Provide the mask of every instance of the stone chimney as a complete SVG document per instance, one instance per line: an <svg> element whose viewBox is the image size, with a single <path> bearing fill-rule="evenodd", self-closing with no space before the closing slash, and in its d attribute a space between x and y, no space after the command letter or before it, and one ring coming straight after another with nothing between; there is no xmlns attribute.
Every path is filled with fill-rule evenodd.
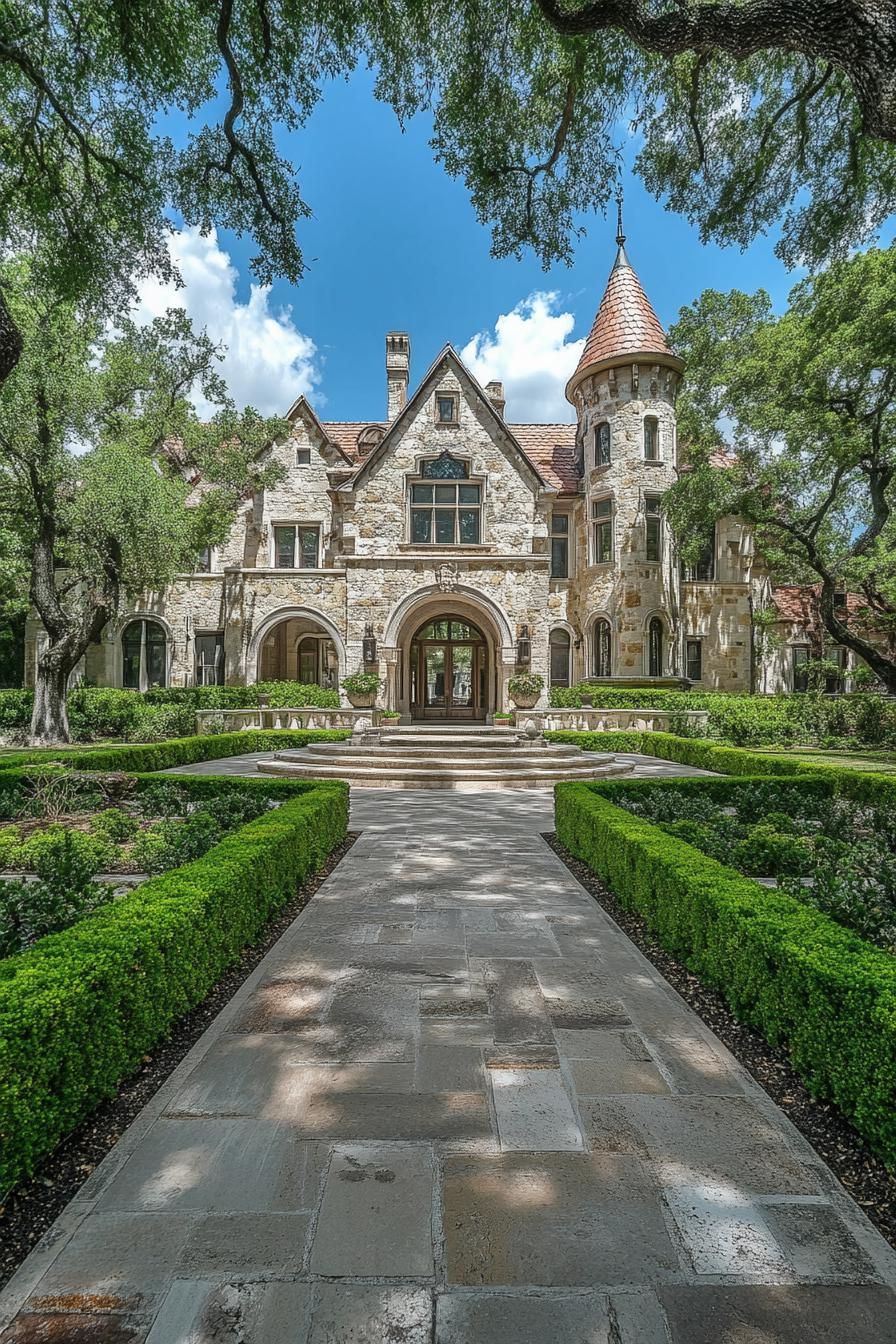
<svg viewBox="0 0 896 1344"><path fill-rule="evenodd" d="M387 411L388 421L394 420L406 403L409 378L410 356L410 341L408 333L398 332L391 332L386 334Z"/></svg>
<svg viewBox="0 0 896 1344"><path fill-rule="evenodd" d="M493 407L498 415L503 418L506 403L504 393L503 383L499 381L491 381L486 385L485 390Z"/></svg>

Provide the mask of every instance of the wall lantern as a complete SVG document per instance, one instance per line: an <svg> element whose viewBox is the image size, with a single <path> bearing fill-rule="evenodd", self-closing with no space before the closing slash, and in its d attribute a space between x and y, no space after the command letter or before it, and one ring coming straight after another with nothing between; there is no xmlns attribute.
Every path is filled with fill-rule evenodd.
<svg viewBox="0 0 896 1344"><path fill-rule="evenodd" d="M528 625L523 625L517 642L517 663L521 665L525 664L529 664L531 657L531 641L529 635L529 629Z"/></svg>
<svg viewBox="0 0 896 1344"><path fill-rule="evenodd" d="M363 662L367 664L377 663L377 642L374 636L372 625L368 624L365 628L365 632L362 645L363 655Z"/></svg>

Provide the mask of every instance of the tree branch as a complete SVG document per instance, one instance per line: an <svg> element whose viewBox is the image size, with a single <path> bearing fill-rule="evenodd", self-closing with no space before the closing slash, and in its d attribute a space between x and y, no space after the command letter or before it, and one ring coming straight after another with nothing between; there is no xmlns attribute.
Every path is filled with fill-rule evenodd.
<svg viewBox="0 0 896 1344"><path fill-rule="evenodd" d="M863 117L865 132L890 142L896 141L896 17L892 5L858 0L846 7L840 0L817 0L810 6L802 0L745 0L741 3L706 0L656 12L640 0L594 0L573 10L558 0L536 0L544 17L557 32L567 36L583 36L613 28L625 34L641 49L669 57L686 53L726 53L739 61L760 51L775 50L798 53L812 59L821 59L844 71L851 83Z"/></svg>

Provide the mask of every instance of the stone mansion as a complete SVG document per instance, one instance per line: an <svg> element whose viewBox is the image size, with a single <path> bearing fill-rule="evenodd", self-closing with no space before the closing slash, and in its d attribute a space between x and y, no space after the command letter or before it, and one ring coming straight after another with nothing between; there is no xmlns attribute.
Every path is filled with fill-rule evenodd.
<svg viewBox="0 0 896 1344"><path fill-rule="evenodd" d="M291 679L337 688L348 672L377 671L383 685L379 704L408 718L486 719L509 706L507 681L520 668L541 674L547 689L585 679L685 678L702 688L730 691L800 689L800 670L818 639L810 589L770 589L748 528L734 517L719 522L694 569L682 569L663 516L663 494L677 478L675 397L682 367L629 261L622 238L588 341L566 387L576 423L508 424L501 383L481 387L448 345L414 387L410 381L410 336L396 331L386 335L387 417L367 422L323 422L303 396L288 411L292 435L270 448L286 470L281 482L244 503L226 544L207 554L165 591L137 601L86 655L82 674L95 684L138 688ZM752 649L753 607L775 600L781 619L774 661L757 673ZM43 631L33 619L26 634L26 668L32 681Z"/></svg>

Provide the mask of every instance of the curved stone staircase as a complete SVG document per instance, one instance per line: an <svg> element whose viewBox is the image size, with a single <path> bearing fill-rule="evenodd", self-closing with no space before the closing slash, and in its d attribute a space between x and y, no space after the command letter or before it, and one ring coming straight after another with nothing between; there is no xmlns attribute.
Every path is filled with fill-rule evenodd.
<svg viewBox="0 0 896 1344"><path fill-rule="evenodd" d="M356 735L351 741L313 743L303 749L278 751L273 759L257 762L259 772L292 777L345 780L359 787L469 790L548 787L559 781L598 779L630 773L632 764L603 753L587 753L572 745L547 743L542 737L532 738L509 729L478 726L445 728L426 725Z"/></svg>

